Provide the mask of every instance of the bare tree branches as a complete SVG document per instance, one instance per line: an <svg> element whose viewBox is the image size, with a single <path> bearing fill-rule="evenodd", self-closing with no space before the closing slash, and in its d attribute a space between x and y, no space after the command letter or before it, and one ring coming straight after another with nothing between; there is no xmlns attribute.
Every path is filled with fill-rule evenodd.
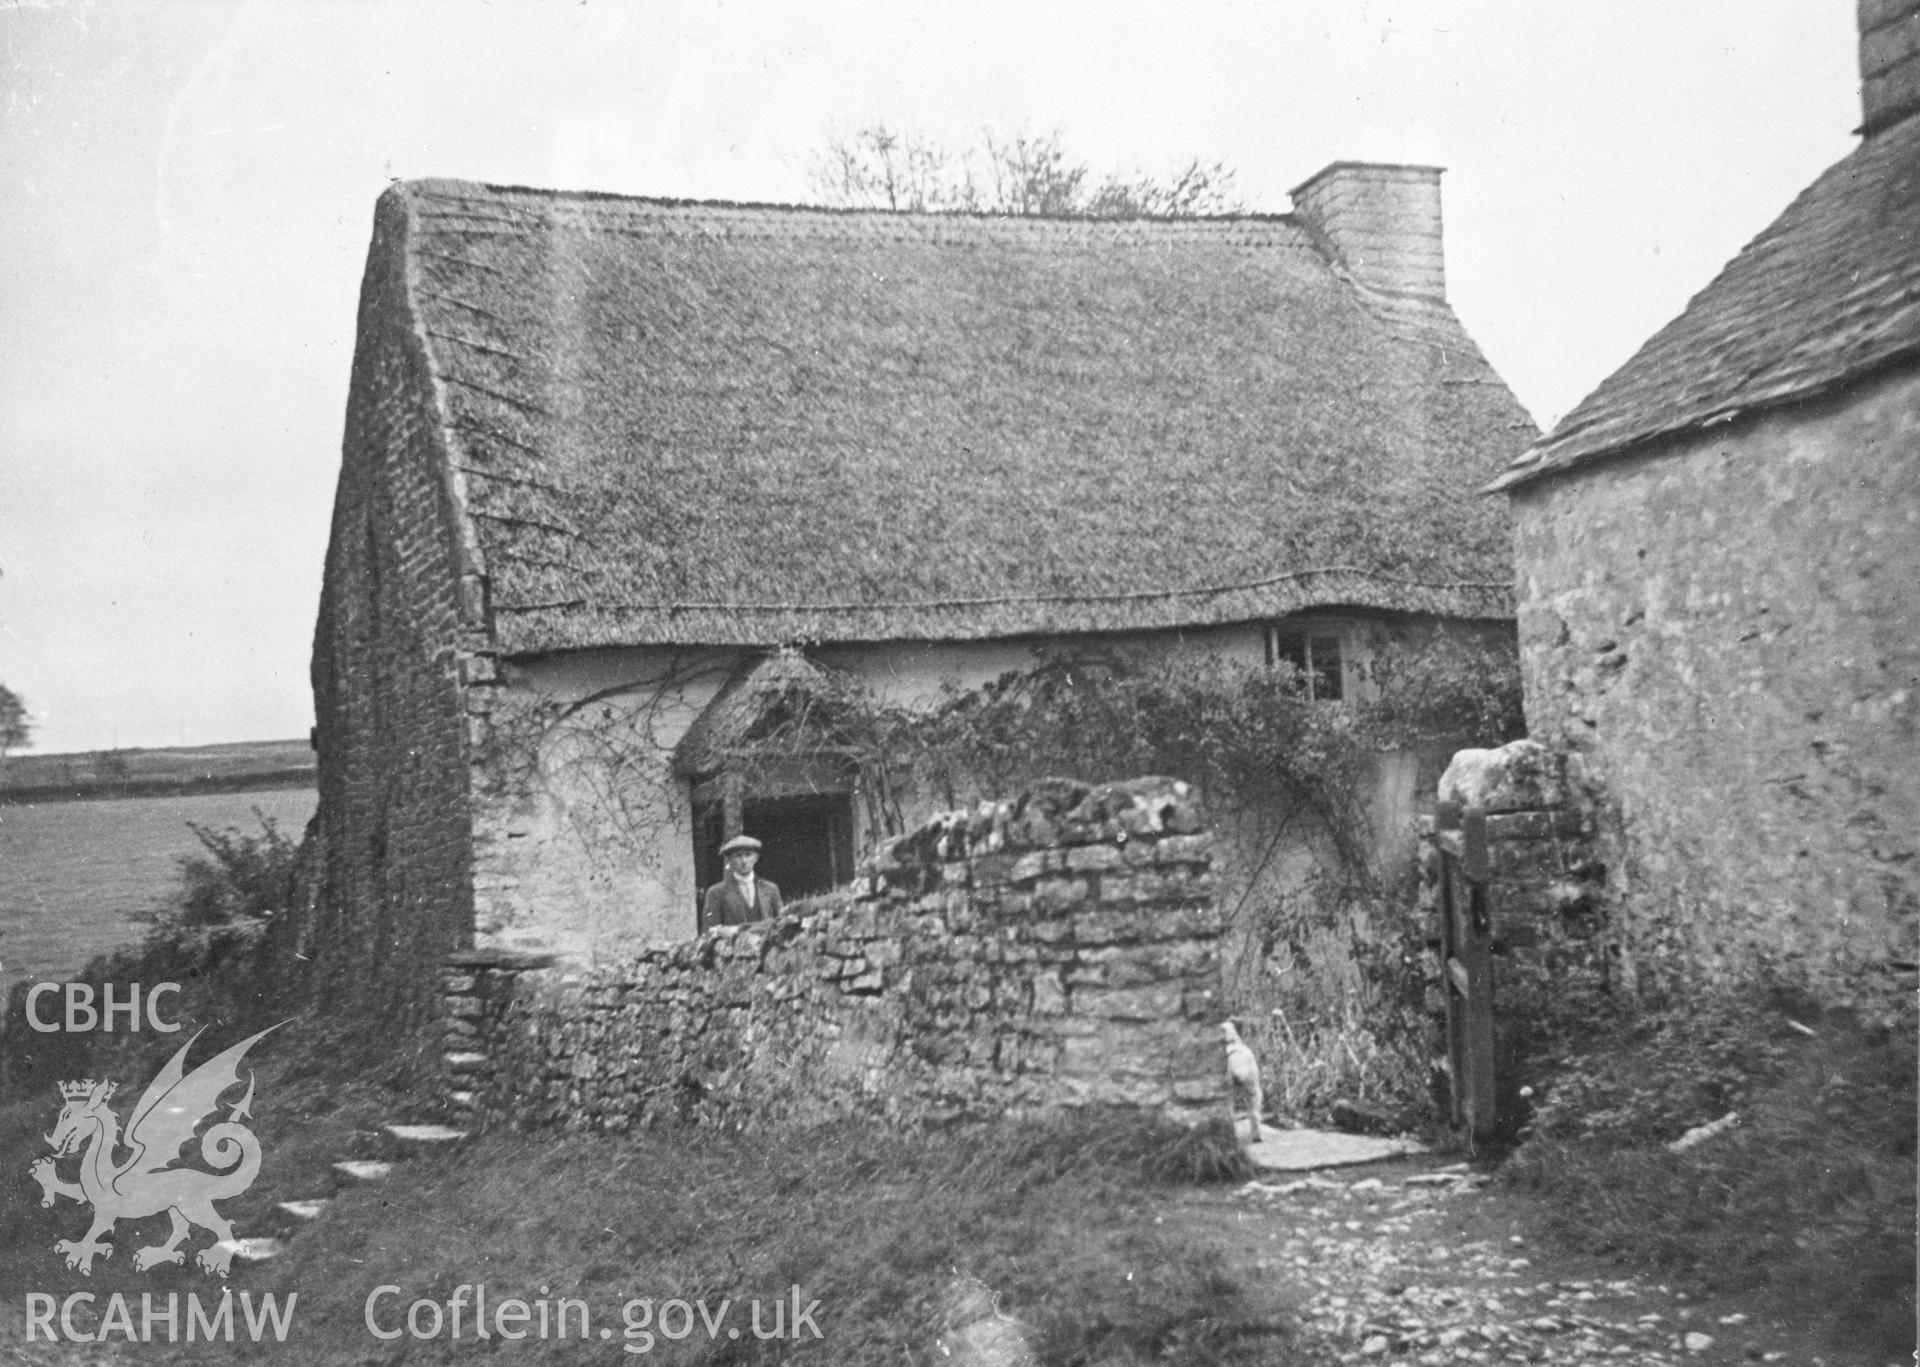
<svg viewBox="0 0 1920 1367"><path fill-rule="evenodd" d="M808 183L823 202L835 207L883 208L900 211L968 211L1014 215L1121 219L1183 217L1235 213L1243 208L1234 185L1235 172L1222 161L1193 158L1166 175L1099 173L1070 149L1061 131L1038 133L1026 129L1006 136L986 130L978 145L952 147L918 132L877 122L851 132L834 132L810 165Z"/></svg>
<svg viewBox="0 0 1920 1367"><path fill-rule="evenodd" d="M807 179L820 200L834 207L874 207L900 211L980 210L988 209L990 196L977 178L973 152L955 152L911 131L901 132L877 123L846 134L834 133L824 150L814 155Z"/></svg>

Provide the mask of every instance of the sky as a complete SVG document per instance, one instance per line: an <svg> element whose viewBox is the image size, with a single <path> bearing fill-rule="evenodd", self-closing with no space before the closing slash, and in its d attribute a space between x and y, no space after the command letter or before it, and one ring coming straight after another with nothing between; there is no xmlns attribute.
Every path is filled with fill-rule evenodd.
<svg viewBox="0 0 1920 1367"><path fill-rule="evenodd" d="M313 724L307 670L339 456L359 288L375 199L391 179L426 176L676 197L805 203L810 161L832 134L879 120L961 146L982 132L1057 131L1096 169L1164 171L1192 156L1227 161L1248 209L1285 213L1289 189L1335 159L1442 165L1448 284L1452 306L1524 405L1548 426L1621 364L1819 173L1852 149L1859 113L1853 0L943 0L457 0L253 0L0 0L0 680L26 701L39 753L299 737Z"/></svg>

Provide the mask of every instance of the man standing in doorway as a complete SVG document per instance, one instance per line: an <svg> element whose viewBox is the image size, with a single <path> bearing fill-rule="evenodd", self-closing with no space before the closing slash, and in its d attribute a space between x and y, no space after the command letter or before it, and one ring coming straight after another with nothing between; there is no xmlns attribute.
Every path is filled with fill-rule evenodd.
<svg viewBox="0 0 1920 1367"><path fill-rule="evenodd" d="M742 833L725 842L719 849L727 874L705 892L701 908L701 931L721 925L738 925L779 916L782 909L781 890L772 881L755 876L755 867L763 847L759 840Z"/></svg>

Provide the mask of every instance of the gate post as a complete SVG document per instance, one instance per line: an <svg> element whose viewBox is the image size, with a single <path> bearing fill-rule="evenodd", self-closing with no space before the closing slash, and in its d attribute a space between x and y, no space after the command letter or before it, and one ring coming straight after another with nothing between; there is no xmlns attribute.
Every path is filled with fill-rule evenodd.
<svg viewBox="0 0 1920 1367"><path fill-rule="evenodd" d="M1558 754L1526 739L1492 750L1458 751L1438 784L1439 805L1421 824L1421 907L1434 926L1428 945L1440 955L1432 1011L1446 1014L1449 1117L1475 1141L1515 1131L1527 1120L1526 1087L1544 1081L1551 1058L1573 1045L1608 991L1614 945L1605 887L1607 875L1595 845L1594 794Z"/></svg>

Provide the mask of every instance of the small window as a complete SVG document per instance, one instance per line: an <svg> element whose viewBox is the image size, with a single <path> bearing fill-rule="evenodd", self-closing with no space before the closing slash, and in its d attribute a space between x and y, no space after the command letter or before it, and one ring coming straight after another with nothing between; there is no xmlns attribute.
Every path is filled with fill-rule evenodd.
<svg viewBox="0 0 1920 1367"><path fill-rule="evenodd" d="M1275 628L1268 632L1269 665L1289 664L1299 671L1303 687L1309 698L1324 701L1341 700L1344 695L1341 639L1338 634L1294 632Z"/></svg>

